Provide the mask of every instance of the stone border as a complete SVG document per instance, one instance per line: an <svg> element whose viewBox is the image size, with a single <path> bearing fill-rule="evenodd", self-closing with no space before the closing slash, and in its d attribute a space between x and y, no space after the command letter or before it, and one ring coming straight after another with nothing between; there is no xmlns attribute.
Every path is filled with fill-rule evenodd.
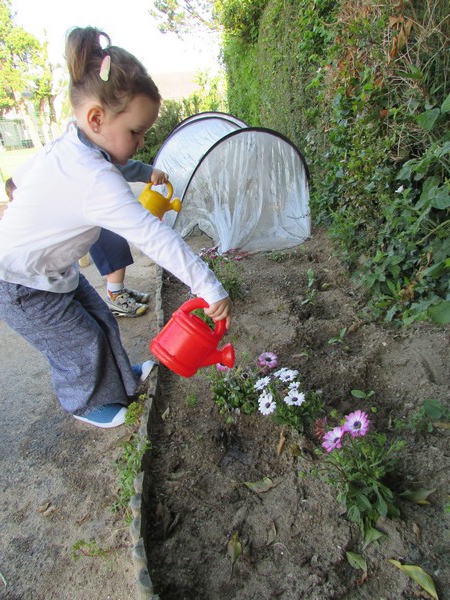
<svg viewBox="0 0 450 600"><path fill-rule="evenodd" d="M159 600L159 596L154 593L153 586L149 572L142 528L145 519L142 519L142 503L146 493L144 489L144 471L141 471L134 481L135 494L131 499L129 504L133 517L129 530L133 544L132 555L132 560L135 571L137 591L137 600ZM150 426L155 409L155 401L159 392L159 366L152 371L148 381L147 394L148 398L144 410L139 431L140 443L144 444L148 440L150 432ZM160 331L164 324L164 314L162 306L162 281L163 269L157 265L156 280L155 305L155 312L157 324L157 331Z"/></svg>

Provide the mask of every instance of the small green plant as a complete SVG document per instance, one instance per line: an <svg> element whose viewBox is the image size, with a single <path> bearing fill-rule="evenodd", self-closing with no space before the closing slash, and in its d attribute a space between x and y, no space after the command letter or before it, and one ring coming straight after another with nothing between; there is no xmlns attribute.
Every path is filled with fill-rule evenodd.
<svg viewBox="0 0 450 600"><path fill-rule="evenodd" d="M238 263L244 258L245 254L235 250L229 250L221 254L218 253L218 246L207 249L205 248L200 250L199 255L214 273L228 293L232 301L236 300L242 297L243 293L241 275L241 270Z"/></svg>
<svg viewBox="0 0 450 600"><path fill-rule="evenodd" d="M246 365L240 366L230 369L218 365L208 370L206 374L209 381L213 398L219 409L220 414L229 416L229 413L240 412L247 414L252 414L257 411L258 403L258 394L254 388L255 378L251 369Z"/></svg>
<svg viewBox="0 0 450 600"><path fill-rule="evenodd" d="M374 390L370 390L369 392L364 392L363 390L359 390L355 389L356 390L351 390L351 395L356 398L361 399L368 399L374 395L375 394Z"/></svg>
<svg viewBox="0 0 450 600"><path fill-rule="evenodd" d="M146 394L141 394L137 401L132 402L128 407L127 413L125 417L125 425L130 425L134 426L138 424L144 412L145 402L147 398Z"/></svg>
<svg viewBox="0 0 450 600"><path fill-rule="evenodd" d="M75 542L72 547L71 556L74 561L78 560L81 556L96 557L105 557L110 550L106 550L101 548L95 540L92 540L88 542L83 539L80 539Z"/></svg>
<svg viewBox="0 0 450 600"><path fill-rule="evenodd" d="M307 272L308 280L306 296L301 302L301 306L313 302L316 294L316 290L314 287L315 279L315 275L313 270L308 268Z"/></svg>
<svg viewBox="0 0 450 600"><path fill-rule="evenodd" d="M144 455L151 447L149 439L142 439L136 432L130 440L123 445L122 453L116 463L118 474L118 499L114 506L114 510L124 512L126 523L131 520L128 506L132 496L135 494L134 485L135 478L142 469L142 459Z"/></svg>
<svg viewBox="0 0 450 600"><path fill-rule="evenodd" d="M345 417L344 422L325 432L325 420L316 427L316 433L322 442L322 446L325 451L317 449L317 453L322 461L317 473L338 490L338 500L344 505L348 519L358 524L362 532L367 536L374 528L379 517L395 517L399 515L395 494L386 483L387 476L392 473L398 461L398 454L405 444L402 440L388 443L386 435L382 433L369 432L370 421L367 414L359 409Z"/></svg>
<svg viewBox="0 0 450 600"><path fill-rule="evenodd" d="M196 390L192 390L190 391L189 391L186 398L186 402L189 407L193 408L197 406L198 402L198 397L197 392Z"/></svg>
<svg viewBox="0 0 450 600"><path fill-rule="evenodd" d="M285 261L289 258L287 254L278 252L278 251L273 250L265 254L270 261L280 263Z"/></svg>
<svg viewBox="0 0 450 600"><path fill-rule="evenodd" d="M448 421L450 418L450 410L444 406L436 399L427 399L423 401L422 407L411 416L407 423L404 423L399 420L395 420L395 429L409 429L418 432L426 432L431 433L434 428L434 423L438 421Z"/></svg>
<svg viewBox="0 0 450 600"><path fill-rule="evenodd" d="M241 411L247 414L254 414L257 410L264 415L271 415L277 423L290 427L298 431L303 431L305 425L312 423L323 409L323 400L319 393L310 392L307 397L305 393L301 391L301 384L298 371L283 367L273 371L278 365L278 356L271 352L264 352L258 358L255 365L229 369L220 365L210 371L208 376L210 381L214 399L218 405L221 413Z"/></svg>
<svg viewBox="0 0 450 600"><path fill-rule="evenodd" d="M347 331L347 327L344 327L340 332L338 336L330 338L328 341L329 344L342 344L344 340Z"/></svg>

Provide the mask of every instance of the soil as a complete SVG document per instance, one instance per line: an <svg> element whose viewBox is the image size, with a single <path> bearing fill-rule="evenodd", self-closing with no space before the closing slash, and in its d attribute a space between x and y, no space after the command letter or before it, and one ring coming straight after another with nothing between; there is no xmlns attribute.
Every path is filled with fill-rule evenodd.
<svg viewBox="0 0 450 600"><path fill-rule="evenodd" d="M147 496L143 503L144 532L149 569L155 590L162 600L263 600L268 599L299 600L392 600L430 597L421 587L388 560L393 558L404 564L419 566L432 577L440 600L450 600L449 428L447 422L438 422L423 431L415 419L425 399L436 399L449 410L450 363L449 354L450 328L422 323L403 329L372 323L366 314L364 298L336 258L324 231L315 231L311 239L296 249L246 256L240 263L244 296L234 302L233 324L222 343L232 342L239 365L245 355L253 359L266 350L277 354L281 365L300 371L306 391L321 391L327 413L334 409L342 416L357 408L369 412L372 428L387 435L389 441L403 439L406 443L390 485L396 493L421 487L432 491L423 505L399 499L400 518L379 520L377 527L386 537L363 548L363 538L357 525L349 521L333 487L318 478L310 468L315 446L321 446L310 428L301 433L285 429L286 442L281 453L279 445L282 427L261 413L221 415L211 393L205 368L187 380L161 366L160 381L161 388L151 434L152 449L146 469ZM188 298L185 286L165 274L163 290L163 306L166 319ZM345 552L363 555L367 563L367 576L349 564ZM259 494L242 483L261 481L269 477L275 486ZM198 233L187 241L196 249L212 246L211 241ZM229 550L234 534L244 549L233 563ZM370 398L355 399L351 390L374 391ZM347 328L341 343L329 343ZM308 288L308 270L312 270L314 283Z"/></svg>

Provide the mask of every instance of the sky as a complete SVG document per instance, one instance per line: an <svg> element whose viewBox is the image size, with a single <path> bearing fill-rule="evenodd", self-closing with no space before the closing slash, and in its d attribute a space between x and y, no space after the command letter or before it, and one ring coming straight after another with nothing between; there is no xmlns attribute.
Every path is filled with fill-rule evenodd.
<svg viewBox="0 0 450 600"><path fill-rule="evenodd" d="M71 27L92 25L101 29L109 35L113 45L121 46L136 56L145 66L151 75L156 74L214 69L217 64L217 47L206 37L194 36L189 40L180 41L176 35L171 33L163 34L158 31L154 18L150 16L151 0L73 0L69 3L58 0L11 0L11 11L15 15L14 22L36 37L42 43L46 38L49 43L49 58L52 63L64 63L64 54L65 34Z"/></svg>

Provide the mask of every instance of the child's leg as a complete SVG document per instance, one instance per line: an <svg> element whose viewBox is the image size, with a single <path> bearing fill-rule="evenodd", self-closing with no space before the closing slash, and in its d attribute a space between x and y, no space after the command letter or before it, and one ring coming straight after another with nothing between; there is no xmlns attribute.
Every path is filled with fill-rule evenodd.
<svg viewBox="0 0 450 600"><path fill-rule="evenodd" d="M148 308L144 305L149 302L149 294L127 288L125 284L125 277L126 267L134 263L128 241L114 232L102 229L97 242L91 247L90 252L93 261L102 276L106 276L107 282L107 289L106 298L111 311L117 316L124 316L135 317L144 314Z"/></svg>
<svg viewBox="0 0 450 600"><path fill-rule="evenodd" d="M108 230L102 229L99 238L90 249L90 253L93 261L102 276L106 276L111 273L125 268L134 262L129 245L127 240L115 233Z"/></svg>
<svg viewBox="0 0 450 600"><path fill-rule="evenodd" d="M136 377L133 372L127 355L122 345L117 324L106 305L84 276L80 274L80 283L75 292L60 294L31 289L24 286L0 282L0 316L5 322L45 355L51 367L54 389L63 409L70 413L82 415L97 407L107 404L126 404L136 389Z"/></svg>

